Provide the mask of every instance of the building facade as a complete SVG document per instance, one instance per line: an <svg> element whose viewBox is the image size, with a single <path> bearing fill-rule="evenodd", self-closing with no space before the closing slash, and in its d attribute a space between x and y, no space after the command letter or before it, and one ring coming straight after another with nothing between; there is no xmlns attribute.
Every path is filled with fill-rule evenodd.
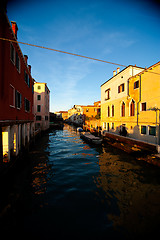
<svg viewBox="0 0 160 240"><path fill-rule="evenodd" d="M81 105L74 105L73 108L69 109L68 112L68 121L72 123L74 123L78 125L83 125L84 121L83 110Z"/></svg>
<svg viewBox="0 0 160 240"><path fill-rule="evenodd" d="M155 144L160 145L160 136L159 131L160 131L159 127L160 121L160 62L159 62L139 73L129 79L129 93L130 95L128 101L129 111L129 115L131 119L131 122L127 123L128 121L127 116L125 117L127 130L134 138Z"/></svg>
<svg viewBox="0 0 160 240"><path fill-rule="evenodd" d="M48 88L46 83L34 82L34 105L35 123L35 128L37 129L46 130L49 128L49 118L50 100L50 92L49 88Z"/></svg>
<svg viewBox="0 0 160 240"><path fill-rule="evenodd" d="M134 66L129 66L122 71L115 74L114 72L114 76L101 86L101 114L102 128L107 131L119 134L147 142L156 144L158 143L159 119L160 97L160 62L146 69L144 69Z"/></svg>
<svg viewBox="0 0 160 240"><path fill-rule="evenodd" d="M17 34L18 28L16 22L9 22L5 10L0 9L0 37L2 38L9 39L9 41L0 40L0 139L0 148L1 158L5 161L9 161L12 155L18 155L19 152L22 146L25 146L29 142L31 137L33 137L34 133L34 125L33 102L33 80L31 74L31 66L27 63L28 57L23 54L18 43L16 43L17 39Z"/></svg>
<svg viewBox="0 0 160 240"><path fill-rule="evenodd" d="M58 116L56 117L63 119L63 121L67 120L68 118L68 111L58 111L60 112L56 112L54 113Z"/></svg>
<svg viewBox="0 0 160 240"><path fill-rule="evenodd" d="M82 106L84 117L84 124L86 128L86 129L91 130L99 128L101 125L101 118L100 120L101 114L101 101L94 102L94 105L92 105Z"/></svg>
<svg viewBox="0 0 160 240"><path fill-rule="evenodd" d="M87 106L81 105L74 105L73 108L69 109L68 112L68 120L73 123L81 125L86 125L86 123L89 128L95 128L100 126L100 117L101 105L101 101L96 101L98 102L94 102L94 105L85 105Z"/></svg>

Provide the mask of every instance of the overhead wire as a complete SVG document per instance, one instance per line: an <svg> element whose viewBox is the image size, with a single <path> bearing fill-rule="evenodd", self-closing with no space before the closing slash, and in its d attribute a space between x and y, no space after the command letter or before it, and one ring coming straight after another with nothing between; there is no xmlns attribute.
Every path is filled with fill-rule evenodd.
<svg viewBox="0 0 160 240"><path fill-rule="evenodd" d="M0 37L0 40L9 41L9 42L13 42L26 45L35 47L44 49L57 52L66 54L75 56L88 59L101 62L110 64L124 67L128 67L127 66L122 64L110 62L108 61L99 59L86 56L84 56L82 55L69 52L55 49L47 47L37 45L23 42L9 39L3 38Z"/></svg>
<svg viewBox="0 0 160 240"><path fill-rule="evenodd" d="M90 57L82 55L69 52L61 50L51 48L43 46L33 44L19 41L5 38L1 38L0 36L0 40L11 42L17 43L30 46L39 48L48 50L52 51L66 54L79 57L87 59L101 62L110 64L119 66L124 67L128 67L125 65L121 64L108 61L100 59ZM143 71L154 74L160 75L159 73L154 72L150 72L150 69L144 69Z"/></svg>

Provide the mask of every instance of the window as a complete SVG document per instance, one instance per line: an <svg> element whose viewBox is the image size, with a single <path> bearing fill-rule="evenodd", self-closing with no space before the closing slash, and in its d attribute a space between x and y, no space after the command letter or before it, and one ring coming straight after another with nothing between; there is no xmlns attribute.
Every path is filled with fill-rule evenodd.
<svg viewBox="0 0 160 240"><path fill-rule="evenodd" d="M30 101L29 100L25 98L24 100L25 106L25 111L29 112L30 110Z"/></svg>
<svg viewBox="0 0 160 240"><path fill-rule="evenodd" d="M112 128L114 131L114 123L112 123Z"/></svg>
<svg viewBox="0 0 160 240"><path fill-rule="evenodd" d="M45 116L45 120L48 121L48 116ZM82 116L80 116L80 119L82 119Z"/></svg>
<svg viewBox="0 0 160 240"><path fill-rule="evenodd" d="M37 105L37 112L41 112L41 105Z"/></svg>
<svg viewBox="0 0 160 240"><path fill-rule="evenodd" d="M15 63L15 49L12 43L10 45L10 58L13 63L14 65Z"/></svg>
<svg viewBox="0 0 160 240"><path fill-rule="evenodd" d="M29 76L26 71L25 69L24 71L24 78L26 83L30 88L30 81Z"/></svg>
<svg viewBox="0 0 160 240"><path fill-rule="evenodd" d="M110 89L107 89L105 92L105 100L111 99L110 98Z"/></svg>
<svg viewBox="0 0 160 240"><path fill-rule="evenodd" d="M37 100L41 100L41 95L37 95Z"/></svg>
<svg viewBox="0 0 160 240"><path fill-rule="evenodd" d="M108 105L108 117L110 117L110 107Z"/></svg>
<svg viewBox="0 0 160 240"><path fill-rule="evenodd" d="M86 109L86 112L89 112L89 109Z"/></svg>
<svg viewBox="0 0 160 240"><path fill-rule="evenodd" d="M141 134L146 134L147 130L147 127L145 126L141 126Z"/></svg>
<svg viewBox="0 0 160 240"><path fill-rule="evenodd" d="M36 116L36 121L41 121L41 116Z"/></svg>
<svg viewBox="0 0 160 240"><path fill-rule="evenodd" d="M123 102L121 106L121 116L124 117L125 117L125 103Z"/></svg>
<svg viewBox="0 0 160 240"><path fill-rule="evenodd" d="M22 103L21 99L22 97L20 93L16 90L15 93L15 105L17 109L20 109L21 107L21 101Z"/></svg>
<svg viewBox="0 0 160 240"><path fill-rule="evenodd" d="M41 86L39 86L36 88L40 90L41 88Z"/></svg>
<svg viewBox="0 0 160 240"><path fill-rule="evenodd" d="M107 123L107 130L109 133L110 126L109 128L109 123Z"/></svg>
<svg viewBox="0 0 160 240"><path fill-rule="evenodd" d="M135 82L134 83L134 89L139 88L139 80Z"/></svg>
<svg viewBox="0 0 160 240"><path fill-rule="evenodd" d="M120 85L118 87L118 93L124 92L124 83Z"/></svg>
<svg viewBox="0 0 160 240"><path fill-rule="evenodd" d="M112 117L114 117L114 105L112 105Z"/></svg>
<svg viewBox="0 0 160 240"><path fill-rule="evenodd" d="M16 53L16 67L19 73L20 73L20 59L17 52Z"/></svg>
<svg viewBox="0 0 160 240"><path fill-rule="evenodd" d="M141 109L142 111L146 111L146 102L142 103L141 104Z"/></svg>
<svg viewBox="0 0 160 240"><path fill-rule="evenodd" d="M149 135L156 136L156 127L154 126L149 126Z"/></svg>
<svg viewBox="0 0 160 240"><path fill-rule="evenodd" d="M9 93L9 103L10 107L15 107L15 88L11 85L10 84Z"/></svg>
<svg viewBox="0 0 160 240"><path fill-rule="evenodd" d="M135 116L135 103L133 99L132 100L130 106L130 116Z"/></svg>

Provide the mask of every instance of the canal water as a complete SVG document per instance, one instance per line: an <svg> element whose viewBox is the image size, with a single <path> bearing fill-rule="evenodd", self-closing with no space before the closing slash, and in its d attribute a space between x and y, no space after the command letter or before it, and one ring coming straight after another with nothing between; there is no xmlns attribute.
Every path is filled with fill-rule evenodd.
<svg viewBox="0 0 160 240"><path fill-rule="evenodd" d="M134 157L123 152L108 145L100 147L94 147L87 144L81 140L79 134L73 126L65 125L63 130L54 130L47 134L37 141L35 147L25 158L26 166L15 174L12 185L7 192L3 190L1 196L2 200L5 199L6 204L0 214L1 222L1 227L6 233L9 232L13 236L22 236L28 238L33 237L37 239L58 239L61 237L70 237L76 239L134 239L138 237L144 237L157 236L160 232L160 169L145 162L136 160Z"/></svg>

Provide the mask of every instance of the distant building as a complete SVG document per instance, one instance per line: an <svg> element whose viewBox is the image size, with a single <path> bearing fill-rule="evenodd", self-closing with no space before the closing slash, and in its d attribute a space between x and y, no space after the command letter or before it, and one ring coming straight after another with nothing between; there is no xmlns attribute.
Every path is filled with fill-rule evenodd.
<svg viewBox="0 0 160 240"><path fill-rule="evenodd" d="M101 101L94 102L94 105L92 105L82 106L84 118L84 124L87 128L87 129L91 130L96 129L101 126L101 118L100 120L101 114Z"/></svg>
<svg viewBox="0 0 160 240"><path fill-rule="evenodd" d="M46 83L35 82L34 85L34 105L35 123L35 127L36 129L47 130L49 127L49 117L50 99L50 92L49 88L48 88Z"/></svg>
<svg viewBox="0 0 160 240"><path fill-rule="evenodd" d="M56 114L58 118L62 118L64 120L68 119L68 111L58 111L60 112L55 112L55 114Z"/></svg>
<svg viewBox="0 0 160 240"><path fill-rule="evenodd" d="M94 102L94 105L85 105L87 106L81 105L74 105L73 108L72 108L68 110L68 118L70 122L81 125L86 124L92 128L96 127L100 125L100 115L101 105L101 101L96 101L98 102ZM92 124L88 123L92 120Z"/></svg>
<svg viewBox="0 0 160 240"><path fill-rule="evenodd" d="M31 66L27 63L28 57L23 54L18 43L10 41L0 40L0 154L0 158L4 161L9 161L12 155L18 155L19 152L22 146L26 146L29 142L31 138L34 134L34 125L33 102L33 80L31 74ZM10 23L6 14L6 11L0 8L0 37L3 38L12 40L17 42L17 34L18 28L16 22L12 22Z"/></svg>
<svg viewBox="0 0 160 240"><path fill-rule="evenodd" d="M73 108L69 109L68 112L68 121L72 123L74 123L78 125L83 125L84 121L83 110L81 106L82 105L74 105Z"/></svg>
<svg viewBox="0 0 160 240"><path fill-rule="evenodd" d="M99 113L100 115L101 107L101 101L96 101L98 102L94 102L94 105L81 106L83 111L84 117L85 115L85 120L90 120L88 119L95 118Z"/></svg>

